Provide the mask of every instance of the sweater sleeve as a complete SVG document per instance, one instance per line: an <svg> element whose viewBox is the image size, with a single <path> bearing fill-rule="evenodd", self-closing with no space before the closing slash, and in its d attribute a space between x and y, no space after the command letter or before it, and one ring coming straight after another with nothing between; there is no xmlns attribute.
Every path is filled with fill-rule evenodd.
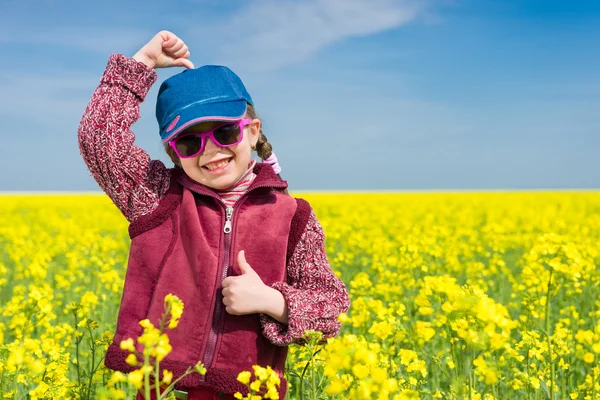
<svg viewBox="0 0 600 400"><path fill-rule="evenodd" d="M168 189L170 179L169 171L161 161L151 159L144 150L134 144L135 136L130 128L138 120L140 112L140 104L157 78L156 72L142 63L119 54L112 54L99 85L93 94L79 125L78 136L80 152L90 172L99 185L130 222L154 210L158 205L160 199Z"/></svg>
<svg viewBox="0 0 600 400"><path fill-rule="evenodd" d="M288 277L287 282L276 282L271 286L280 291L283 295L288 307L288 324L282 324L266 314L261 314L260 317L264 336L273 344L283 346L293 343L303 343L302 337L305 330L313 330L322 332L324 339L336 336L339 332L341 325L337 319L340 314L348 310L350 303L348 292L343 282L334 274L329 265L324 244L324 232L312 210L305 229L288 263L287 269Z"/></svg>

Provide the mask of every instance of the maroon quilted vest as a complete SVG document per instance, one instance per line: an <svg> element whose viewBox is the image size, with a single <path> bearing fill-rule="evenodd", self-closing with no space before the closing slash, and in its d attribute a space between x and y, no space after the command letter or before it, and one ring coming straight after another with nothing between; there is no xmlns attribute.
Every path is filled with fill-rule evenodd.
<svg viewBox="0 0 600 400"><path fill-rule="evenodd" d="M139 321L147 318L157 327L164 310L163 298L170 293L177 295L184 303L184 312L178 327L168 333L173 350L161 363L161 367L174 373L175 377L182 375L188 367L202 361L208 370L205 376L194 373L181 380L176 387L183 390L200 386L205 386L224 393L247 392L236 379L239 372L252 369L252 365L271 366L283 377L287 348L273 345L261 333L259 314L236 316L225 313L220 287L225 276L240 275L236 256L240 250L245 250L246 259L267 285L286 280L286 265L305 228L311 209L307 202L292 198L283 191L288 185L278 177L268 164L257 164L254 171L257 175L249 189L233 208L227 208L214 191L192 180L180 171L174 170L168 192L154 212L140 218L130 225L131 249L114 340L106 353L105 363L108 368L128 372L135 368L125 363L128 352L121 350L118 343L128 338L136 338L143 333ZM287 384L282 378L280 397L284 398Z"/></svg>

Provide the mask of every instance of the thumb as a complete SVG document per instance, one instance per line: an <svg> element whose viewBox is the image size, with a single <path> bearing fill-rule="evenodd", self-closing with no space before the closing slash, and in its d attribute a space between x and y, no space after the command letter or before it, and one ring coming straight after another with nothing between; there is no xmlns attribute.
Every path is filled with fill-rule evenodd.
<svg viewBox="0 0 600 400"><path fill-rule="evenodd" d="M188 59L184 58L180 58L176 60L175 60L173 64L175 66L182 66L187 68L192 69L194 68L194 64Z"/></svg>
<svg viewBox="0 0 600 400"><path fill-rule="evenodd" d="M255 272L252 268L248 263L245 258L245 254L244 250L241 250L238 254L238 265L243 275L244 274Z"/></svg>

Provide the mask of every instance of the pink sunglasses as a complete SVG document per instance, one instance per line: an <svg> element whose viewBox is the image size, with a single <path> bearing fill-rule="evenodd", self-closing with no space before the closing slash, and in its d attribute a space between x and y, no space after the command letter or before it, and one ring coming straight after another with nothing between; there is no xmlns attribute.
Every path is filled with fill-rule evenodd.
<svg viewBox="0 0 600 400"><path fill-rule="evenodd" d="M180 135L169 141L169 144L180 158L189 158L194 157L199 154L204 150L206 143L208 137L218 146L223 147L229 147L239 144L243 139L243 135L244 127L252 122L252 119L247 118L234 122L228 122L218 126L207 132L193 132Z"/></svg>

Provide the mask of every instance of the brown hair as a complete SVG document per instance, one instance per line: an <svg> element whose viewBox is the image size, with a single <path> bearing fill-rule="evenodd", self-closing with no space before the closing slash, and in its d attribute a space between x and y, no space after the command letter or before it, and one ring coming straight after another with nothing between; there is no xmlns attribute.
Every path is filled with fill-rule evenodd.
<svg viewBox="0 0 600 400"><path fill-rule="evenodd" d="M273 152L272 145L268 142L267 138L264 134L261 127L255 149L259 157L263 160L269 158ZM175 167L181 168L181 166L179 158L175 152L167 142L164 146L166 152L169 156L175 165ZM246 114L249 118L254 119L258 118L257 114L253 106L249 104L247 104ZM285 190L286 195L287 194L287 190ZM281 178L280 174L277 175Z"/></svg>

